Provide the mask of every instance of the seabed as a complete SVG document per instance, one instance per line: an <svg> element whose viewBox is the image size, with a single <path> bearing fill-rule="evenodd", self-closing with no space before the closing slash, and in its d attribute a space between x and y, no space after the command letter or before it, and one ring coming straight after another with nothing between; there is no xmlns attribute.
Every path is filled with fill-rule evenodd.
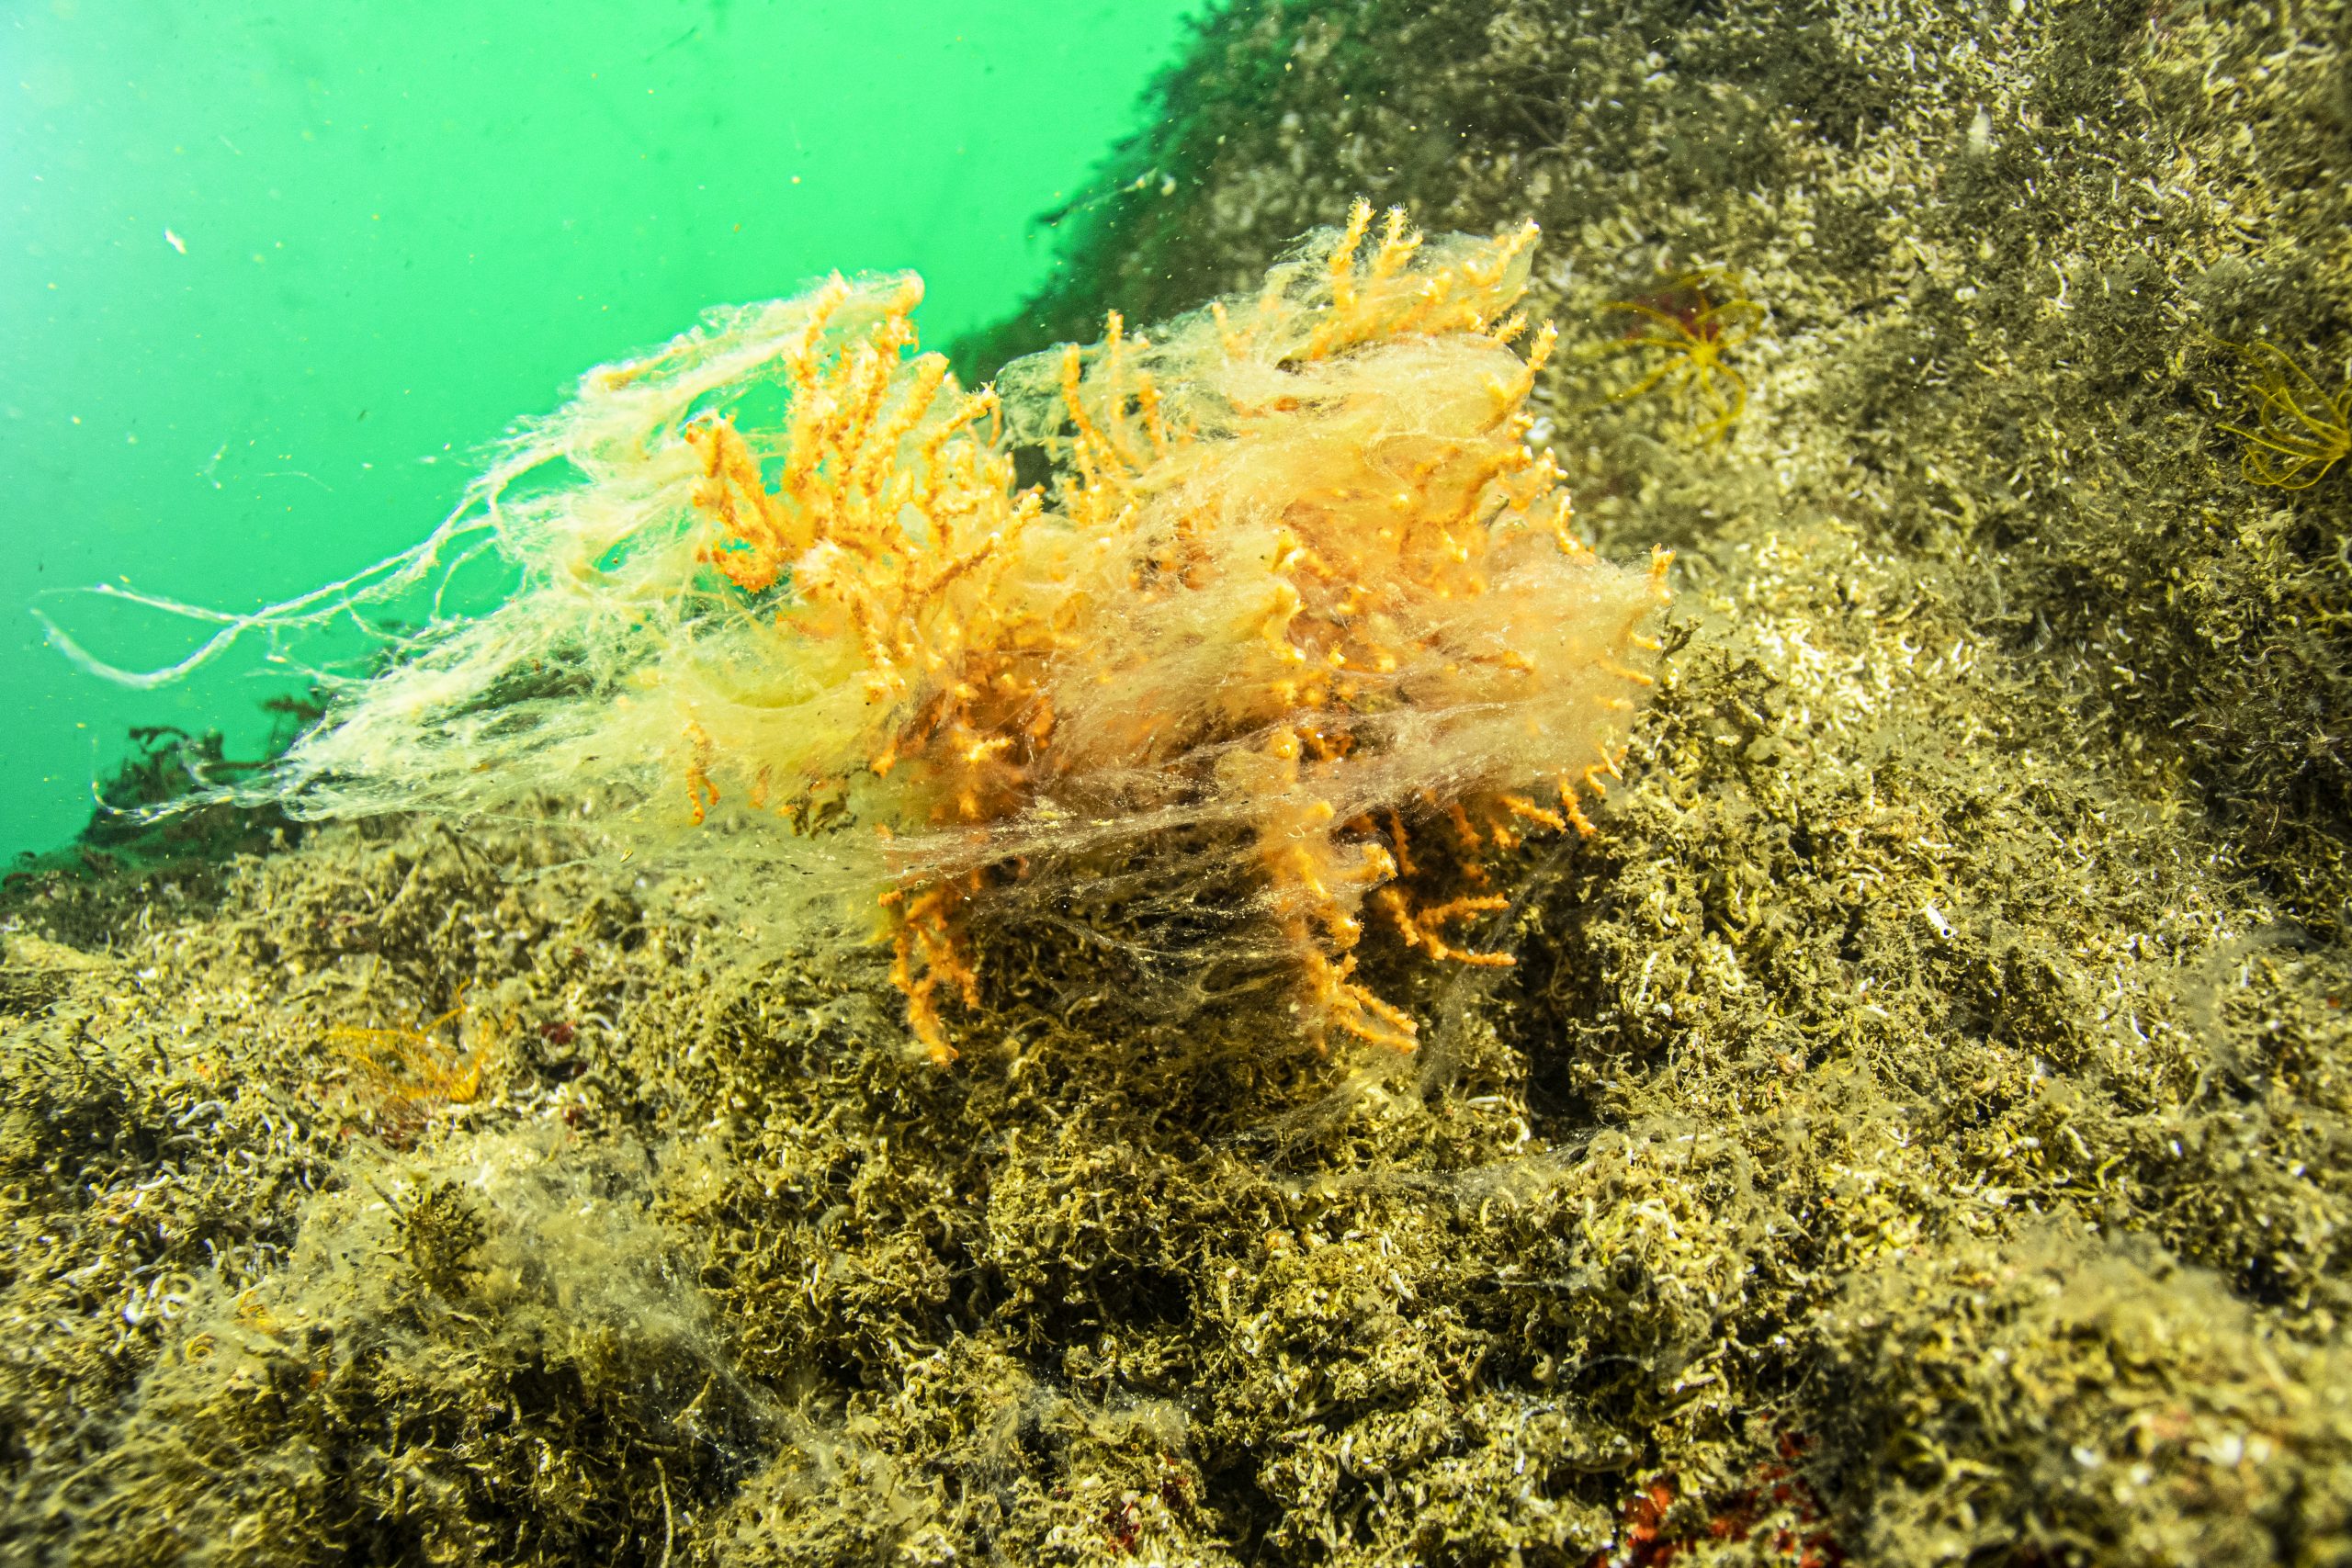
<svg viewBox="0 0 2352 1568"><path fill-rule="evenodd" d="M1678 0L1272 4L1219 13L1164 86L1160 118L1065 228L1063 284L957 358L976 383L1015 355L1248 287L1291 242L1368 197L1437 232L1544 225L1528 310L1562 333L1529 406L1604 557L1677 552L1665 662L1594 834L1529 845L1493 930L1510 969L1396 965L1378 984L1423 1026L1414 1052L1301 1039L1277 985L1154 1008L1181 964L1078 917L979 928L987 980L943 1068L911 1037L886 948L793 947L684 875L582 857L563 828L399 817L326 826L219 813L10 876L0 938L0 1544L26 1562L2319 1563L2352 1558L2352 477L2339 464L2352 309L2345 6L1865 0L1698 11Z"/></svg>

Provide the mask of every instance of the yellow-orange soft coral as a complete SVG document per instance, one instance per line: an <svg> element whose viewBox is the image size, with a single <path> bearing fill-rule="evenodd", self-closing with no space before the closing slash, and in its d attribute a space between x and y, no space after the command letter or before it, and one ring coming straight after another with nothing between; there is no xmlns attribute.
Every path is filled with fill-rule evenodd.
<svg viewBox="0 0 2352 1568"><path fill-rule="evenodd" d="M1404 812L1434 808L1456 839L1439 883L1478 878L1483 853L1537 830L1591 829L1577 792L1599 793L1654 650L1638 628L1665 595L1663 556L1639 579L1601 563L1573 536L1556 468L1527 447L1525 403L1555 338L1547 325L1521 358L1509 348L1526 324L1510 315L1534 228L1427 249L1396 212L1368 247L1369 208L1359 205L1348 228L1277 273L1248 309L1220 303L1154 337L1130 336L1114 314L1102 342L1012 367L1004 393L964 397L926 426L947 382L935 358L882 374L912 332L896 309L827 367L797 356L777 484L764 488L742 436L722 423L691 434L707 460L696 502L720 527L709 558L754 592L789 570L797 592L775 618L785 663L810 641L854 642L876 715L871 772L919 780L899 801L935 824L1010 824L1072 785L1122 777L1131 808L1170 807L1232 820L1253 839L1269 916L1296 960L1315 1025L1408 1047L1413 1021L1352 978L1368 895L1404 942L1436 957L1492 964L1508 959L1455 946L1441 931L1502 907L1498 896L1422 897L1407 880ZM969 995L972 960L955 934L963 869L908 897L898 892L899 979L933 1054L951 1055L932 998L943 981ZM1052 511L1011 487L1011 459L978 427L1008 411L1019 433L1048 448L1064 471ZM1556 806L1525 793L1540 780Z"/></svg>
<svg viewBox="0 0 2352 1568"><path fill-rule="evenodd" d="M879 897L914 1031L937 1060L953 1056L946 1004L979 995L973 913L1041 877L1182 852L1252 888L1260 953L1290 967L1305 1027L1408 1048L1416 1022L1357 976L1366 927L1429 959L1499 965L1470 927L1505 908L1492 859L1533 834L1592 830L1586 806L1616 768L1657 651L1643 628L1667 597L1663 554L1643 573L1604 563L1577 538L1557 469L1529 445L1527 403L1555 337L1516 316L1536 230L1428 240L1359 203L1345 229L1316 235L1248 296L1141 333L1112 315L1102 340L1012 364L991 389L965 393L937 355L914 355L917 279L831 280L797 299L720 312L657 354L588 376L571 407L530 426L434 537L332 599L314 595L285 610L290 625L413 585L473 535L517 564L521 585L490 615L438 618L385 673L352 686L273 781L278 797L316 812L409 805L495 811L560 792L626 842L725 871L783 919L812 919L820 888ZM1017 452L1051 467L1050 488L1017 485Z"/></svg>

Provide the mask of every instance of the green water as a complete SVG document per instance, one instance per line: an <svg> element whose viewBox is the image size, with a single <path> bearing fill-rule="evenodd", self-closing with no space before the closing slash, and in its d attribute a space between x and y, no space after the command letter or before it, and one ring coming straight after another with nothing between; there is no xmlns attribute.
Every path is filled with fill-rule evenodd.
<svg viewBox="0 0 2352 1568"><path fill-rule="evenodd" d="M11 495L0 569L0 710L13 719L0 759L0 851L51 847L74 834L133 724L224 730L232 755L251 754L270 728L260 700L301 684L255 640L187 682L134 692L85 675L46 645L36 603L106 659L143 668L183 657L209 626L54 591L106 581L229 612L250 610L357 569L417 539L453 503L480 453L515 416L550 409L581 369L671 336L707 304L774 297L824 271L915 267L931 284L921 321L933 346L1005 312L1045 278L1048 238L1034 219L1069 200L1114 141L1136 128L1141 90L1179 45L1190 0L878 0L854 5L588 0L518 8L419 2L322 7L56 1L0 17L0 174L8 190L0 278L0 466Z"/></svg>

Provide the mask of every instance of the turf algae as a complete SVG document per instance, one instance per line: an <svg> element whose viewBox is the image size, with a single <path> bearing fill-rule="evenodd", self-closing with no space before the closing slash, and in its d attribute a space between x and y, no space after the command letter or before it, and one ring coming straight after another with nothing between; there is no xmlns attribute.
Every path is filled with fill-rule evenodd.
<svg viewBox="0 0 2352 1568"><path fill-rule="evenodd" d="M910 1039L883 953L778 946L693 875L584 857L571 829L378 820L237 863L216 901L17 885L0 970L7 1052L0 1471L10 1552L37 1560L647 1562L2324 1563L2352 1551L2352 1030L2346 1026L2344 472L2293 491L2247 481L2242 344L2276 343L2333 395L2346 344L2344 8L2124 4L1404 5L1228 6L1162 86L1165 119L1069 218L1065 285L964 358L979 374L1041 343L1093 337L1105 306L1154 320L1238 286L1363 194L1441 231L1544 225L1529 308L1563 330L1531 407L1605 554L1663 539L1679 551L1664 666L1596 833L1523 845L1491 935L1510 970L1366 963L1370 981L1426 1024L1415 1054L1302 1040L1282 986L1239 977L1169 1018L1183 955L1123 919L1116 887L1075 890L1062 917L976 921L979 991L946 1070ZM1623 300L1657 309L1708 268L1765 313L1722 357L1746 389L1737 421L1704 442L1669 398L1625 396ZM481 1062L475 1083L369 1072L346 1031L403 1031Z"/></svg>

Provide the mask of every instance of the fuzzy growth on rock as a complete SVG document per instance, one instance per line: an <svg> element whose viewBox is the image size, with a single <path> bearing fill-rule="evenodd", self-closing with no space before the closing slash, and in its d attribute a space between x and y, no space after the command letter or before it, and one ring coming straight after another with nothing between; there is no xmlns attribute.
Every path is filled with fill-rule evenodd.
<svg viewBox="0 0 2352 1568"><path fill-rule="evenodd" d="M1343 230L1320 231L1270 273L1261 290L1133 335L1113 313L1102 339L1011 365L996 388L964 393L939 355L912 355L918 278L833 279L794 299L718 313L653 355L592 372L569 408L526 430L456 517L383 580L413 580L465 535L483 533L521 570L520 588L492 614L439 624L387 672L345 688L325 724L297 745L268 788L314 813L415 807L506 812L545 795L593 802L629 846L653 840L677 862L758 867L772 912L776 882L881 901L913 1028L935 1060L952 1058L942 999L978 994L968 918L978 902L1070 874L1177 852L1245 874L1258 957L1292 969L1304 1025L1408 1049L1416 1022L1354 976L1366 920L1430 958L1507 964L1469 944L1464 923L1502 908L1486 861L1532 833L1589 829L1583 803L1612 774L1657 649L1642 628L1666 597L1664 555L1644 574L1606 564L1575 536L1557 468L1528 446L1525 402L1555 337L1514 313L1535 228L1426 243L1393 212L1378 235L1363 203ZM1025 449L1052 464L1050 486L1020 486L1014 455Z"/></svg>

